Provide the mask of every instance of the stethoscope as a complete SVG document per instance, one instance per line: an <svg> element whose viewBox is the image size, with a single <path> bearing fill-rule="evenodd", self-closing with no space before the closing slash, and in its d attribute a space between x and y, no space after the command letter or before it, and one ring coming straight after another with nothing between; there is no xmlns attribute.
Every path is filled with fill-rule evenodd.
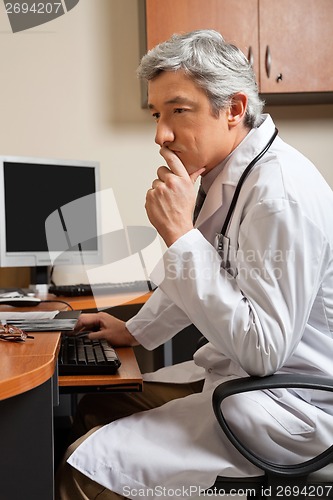
<svg viewBox="0 0 333 500"><path fill-rule="evenodd" d="M231 271L229 257L229 246L230 240L227 236L228 231L232 217L240 192L245 180L257 162L263 157L270 147L274 141L278 133L278 129L276 127L274 132L268 142L262 150L249 164L244 171L239 180L234 193L228 212L220 233L216 233L215 240L215 248L222 260L221 266L233 274Z"/></svg>

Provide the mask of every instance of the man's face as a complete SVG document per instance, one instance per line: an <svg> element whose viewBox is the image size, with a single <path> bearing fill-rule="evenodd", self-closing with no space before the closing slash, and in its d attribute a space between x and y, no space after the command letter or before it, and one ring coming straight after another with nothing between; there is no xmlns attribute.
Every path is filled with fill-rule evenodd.
<svg viewBox="0 0 333 500"><path fill-rule="evenodd" d="M233 148L233 138L228 126L227 112L221 111L218 116L213 114L210 103L204 91L185 75L182 70L174 72L163 72L148 83L148 105L152 115L156 121L156 131L155 142L160 146L166 146L178 156L190 174L202 167L206 167L205 174L226 158Z"/></svg>

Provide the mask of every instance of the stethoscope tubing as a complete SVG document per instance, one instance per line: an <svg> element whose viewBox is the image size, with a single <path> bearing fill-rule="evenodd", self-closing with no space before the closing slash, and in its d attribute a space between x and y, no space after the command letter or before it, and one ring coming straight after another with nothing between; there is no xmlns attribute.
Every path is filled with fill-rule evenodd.
<svg viewBox="0 0 333 500"><path fill-rule="evenodd" d="M237 185L225 220L221 230L221 235L225 236L227 232L236 204L239 196L240 192L245 180L255 165L265 154L269 149L278 134L278 130L279 129L275 128L274 132L268 142L258 155L250 162L244 171L239 180Z"/></svg>

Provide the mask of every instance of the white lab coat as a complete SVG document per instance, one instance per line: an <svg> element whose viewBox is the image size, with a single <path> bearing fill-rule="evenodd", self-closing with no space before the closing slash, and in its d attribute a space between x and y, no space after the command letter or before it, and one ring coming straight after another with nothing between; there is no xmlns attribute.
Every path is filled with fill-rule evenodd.
<svg viewBox="0 0 333 500"><path fill-rule="evenodd" d="M99 483L129 498L158 498L162 496L183 498L198 494L198 489L212 486L217 475L233 476L259 473L227 441L216 423L211 404L212 389L226 379L249 375L265 375L277 372L297 372L333 375L333 198L332 191L312 164L278 137L247 179L240 193L228 235L230 239L230 266L228 270L221 267L221 259L213 245L215 234L219 233L237 183L245 167L264 147L274 131L274 125L269 115L264 115L262 124L247 137L232 154L210 188L194 229L175 242L164 254L163 260L152 273L152 280L160 286L136 317L127 322L128 328L143 346L153 350L192 322L210 342L195 353L194 360L147 375L145 379L180 382L205 378L205 385L202 393L168 403L160 408L125 418L103 427L83 443L69 459L71 464ZM232 397L225 410L233 426L254 449L264 457L290 463L301 461L331 444L333 435L333 405L327 394L316 394L311 391L275 390Z"/></svg>

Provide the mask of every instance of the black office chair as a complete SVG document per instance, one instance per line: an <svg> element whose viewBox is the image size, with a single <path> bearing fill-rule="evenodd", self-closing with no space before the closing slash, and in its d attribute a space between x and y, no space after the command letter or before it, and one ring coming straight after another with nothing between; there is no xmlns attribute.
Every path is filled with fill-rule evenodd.
<svg viewBox="0 0 333 500"><path fill-rule="evenodd" d="M236 490L241 494L247 494L247 498L268 499L305 498L333 498L333 445L313 459L294 465L283 465L263 460L240 441L231 429L225 419L220 405L224 399L232 395L250 391L281 388L305 388L333 392L333 381L325 377L295 374L276 374L265 377L248 377L236 379L222 383L214 391L212 401L215 414L222 429L230 441L243 456L263 471L263 475L245 478L233 478L219 476L212 487L213 491L235 494Z"/></svg>

